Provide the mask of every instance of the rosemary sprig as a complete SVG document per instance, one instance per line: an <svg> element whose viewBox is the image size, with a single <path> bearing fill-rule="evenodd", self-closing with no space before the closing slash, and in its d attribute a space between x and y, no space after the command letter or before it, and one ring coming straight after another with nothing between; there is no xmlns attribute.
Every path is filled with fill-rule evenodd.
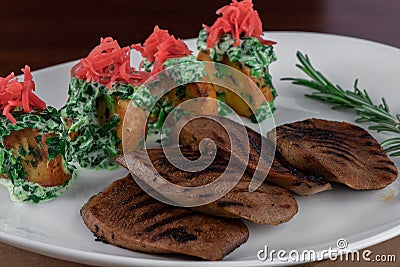
<svg viewBox="0 0 400 267"><path fill-rule="evenodd" d="M356 119L357 123L369 122L375 124L368 128L380 132L390 132L400 134L400 114L394 115L390 113L390 110L384 98L382 98L382 103L378 104L374 104L371 99L366 90L360 90L358 87L358 80L356 79L354 83L353 90L345 90L338 85L335 85L331 82L320 72L313 67L309 58L307 55L303 55L301 52L297 52L297 57L300 63L295 65L312 79L310 80L299 78L283 78L282 80L290 81L294 84L304 86L316 90L307 96L311 98L334 104L333 109L353 109L360 117ZM396 137L388 139L381 143L387 153L391 153L390 156L400 156L400 137Z"/></svg>

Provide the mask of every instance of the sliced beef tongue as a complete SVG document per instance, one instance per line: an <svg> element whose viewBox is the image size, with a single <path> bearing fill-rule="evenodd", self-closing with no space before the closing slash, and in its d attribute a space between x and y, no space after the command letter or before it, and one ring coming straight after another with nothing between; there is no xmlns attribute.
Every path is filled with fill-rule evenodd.
<svg viewBox="0 0 400 267"><path fill-rule="evenodd" d="M199 150L199 145L202 140L211 139L215 144L221 156L229 159L232 155L239 163L248 168L252 175L257 169L264 178L267 176L269 168L273 162L275 149L273 144L264 137L263 147L261 147L261 135L249 128L243 126L232 120L226 118L214 116L192 118L191 116L185 116L179 121L171 136L179 136L179 143L184 146L189 146L195 151ZM249 158L244 158L245 154L239 150L249 150ZM243 137L239 129L244 127L246 132ZM184 125L180 132L176 131L181 128L181 125ZM261 149L264 153L260 159ZM238 149L234 149L239 146L243 146Z"/></svg>
<svg viewBox="0 0 400 267"><path fill-rule="evenodd" d="M248 240L249 232L245 224L241 220L211 217L188 209L171 206L162 203L149 196L137 185L132 177L128 176L113 183L97 195L90 198L80 211L86 225L99 239L114 245L132 250L153 253L179 253L194 256L208 260L219 260Z"/></svg>
<svg viewBox="0 0 400 267"><path fill-rule="evenodd" d="M239 158L239 162L246 166L249 174L253 175L258 170L261 175L267 176L265 182L276 185L289 190L299 195L310 195L331 189L331 185L324 179L320 177L312 175L307 175L298 170L285 161L275 150L273 143L252 129L246 127L250 148L249 159L241 158L241 155L233 155L234 157ZM218 148L218 152L225 158L230 158L232 151L231 149L230 136L235 140L236 131L232 131L228 134L221 125L230 126L229 129L235 129L239 124L227 118L217 117L209 118L205 117L192 119L189 115L181 119L178 123L177 129L182 128L179 126L184 125L182 129L179 133L173 131L173 135L179 135L179 141L181 145L190 147L195 151L199 150L199 143L206 138L212 139ZM263 156L260 160L261 144L263 142Z"/></svg>
<svg viewBox="0 0 400 267"><path fill-rule="evenodd" d="M252 178L245 172L244 175L234 188L225 195L212 203L192 208L194 210L200 211L207 214L231 218L243 218L261 224L266 224L277 225L288 221L298 212L298 206L296 201L293 197L287 190L271 185L263 184L254 192L249 192L248 188ZM152 173L152 177L160 176L174 184L182 186L191 187L204 185L214 181L220 177L228 164L228 160L217 155L211 165L199 172L190 172L178 169L169 162L162 149L150 149L146 151L157 173ZM197 159L201 156L198 151L194 151L189 148L181 148L182 155L191 160ZM135 161L142 161L141 157L134 154L129 154L124 157L117 158L117 162L126 167L125 159L129 160L132 164ZM140 175L145 172L151 172L151 169L138 169L136 175ZM169 157L174 157L173 152L169 152Z"/></svg>
<svg viewBox="0 0 400 267"><path fill-rule="evenodd" d="M275 132L270 132L267 137L275 141L279 152L288 162L297 168L307 173L314 173L321 176L330 181L342 183L352 188L357 190L380 189L392 183L397 177L398 171L394 164L388 157L377 141L365 130L357 126L344 122L330 121L318 119L308 119L303 121L287 124L277 127Z"/></svg>
<svg viewBox="0 0 400 267"><path fill-rule="evenodd" d="M288 190L275 186L263 184L253 192L248 191L250 180L246 181L241 180L234 189L218 200L209 204L193 208L193 210L199 211L211 215L232 218L242 218L260 224L278 225L289 221L298 212L298 206L296 201Z"/></svg>

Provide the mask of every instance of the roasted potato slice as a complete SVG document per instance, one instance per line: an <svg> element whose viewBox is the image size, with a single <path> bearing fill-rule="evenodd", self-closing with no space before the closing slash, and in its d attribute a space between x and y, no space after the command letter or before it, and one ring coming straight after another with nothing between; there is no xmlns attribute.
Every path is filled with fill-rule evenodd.
<svg viewBox="0 0 400 267"><path fill-rule="evenodd" d="M243 98L247 98L249 102L253 104L253 105L256 110L261 107L264 99L254 98L249 95L244 94L240 96L234 92L218 85L214 85L216 91L227 104L241 116L249 117L254 114L251 109L243 99ZM252 76L250 68L240 62L234 63L230 61L227 55L225 55L221 63L229 66L238 70L242 73L251 78L251 80L255 83L264 96L266 102L273 102L274 98L273 92L269 85L267 85L265 79ZM204 61L212 61L209 50L201 50L198 55L197 59ZM238 84L238 86L244 88L244 92L245 90L246 84ZM240 81L242 79L235 79L236 81Z"/></svg>
<svg viewBox="0 0 400 267"><path fill-rule="evenodd" d="M14 157L21 157L23 169L26 174L26 180L30 182L36 183L44 187L49 187L62 185L71 179L71 174L64 171L63 166L63 160L60 154L48 161L48 146L46 141L50 138L55 137L54 133L39 135L37 129L30 129L28 128L17 131L11 132L12 133L3 139L5 149L11 149ZM7 174L2 173L1 177L8 179Z"/></svg>
<svg viewBox="0 0 400 267"><path fill-rule="evenodd" d="M199 97L205 97L209 98L216 99L216 90L212 84L208 83L189 83L189 84L174 89L168 92L168 99L172 104L175 107L184 102L190 99L195 99ZM198 101L194 101L190 104L190 108L197 111L198 114L212 115L216 115L218 111L217 102L215 101L208 101L204 99L199 99Z"/></svg>

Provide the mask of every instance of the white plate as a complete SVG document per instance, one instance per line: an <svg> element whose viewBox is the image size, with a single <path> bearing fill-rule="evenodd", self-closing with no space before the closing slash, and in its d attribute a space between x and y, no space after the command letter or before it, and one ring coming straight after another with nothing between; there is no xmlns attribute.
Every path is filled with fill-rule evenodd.
<svg viewBox="0 0 400 267"><path fill-rule="evenodd" d="M162 256L133 252L94 241L94 236L85 226L79 214L80 209L90 196L99 192L113 181L125 175L126 171L120 169L112 172L103 171L82 173L74 188L55 200L41 205L24 205L10 202L6 188L0 187L0 240L9 244L46 255L72 261L103 266L181 266L189 265L224 266L287 265L295 262L283 262L278 260L262 262L257 259L257 252L267 245L270 250L313 250L319 252L330 247L335 248L337 239L346 238L349 249L361 249L394 237L400 233L400 215L399 194L400 186L398 181L381 191L357 192L341 187L337 187L331 191L307 197L297 197L299 204L299 213L289 222L275 227L250 224L250 237L248 241L229 255L222 262L207 262L171 256ZM361 88L367 88L374 100L379 100L380 96L385 96L394 112L400 113L399 97L400 81L400 53L399 49L372 42L346 37L322 34L291 32L272 32L267 34L268 38L277 41L276 50L279 60L271 66L275 86L279 94L275 119L278 124L313 117L348 121L352 123L357 115L349 111L331 111L328 105L303 97L308 90L279 80L283 77L297 77L302 74L295 68L296 59L294 54L299 50L310 55L313 63L331 79L347 88L353 85L354 78L359 77ZM34 72L38 94L50 104L60 108L66 100L70 69L73 63L67 63ZM188 40L189 46L194 49L195 40ZM374 134L381 141L383 136ZM399 160L395 159L396 165L399 166ZM383 197L391 196L384 202Z"/></svg>

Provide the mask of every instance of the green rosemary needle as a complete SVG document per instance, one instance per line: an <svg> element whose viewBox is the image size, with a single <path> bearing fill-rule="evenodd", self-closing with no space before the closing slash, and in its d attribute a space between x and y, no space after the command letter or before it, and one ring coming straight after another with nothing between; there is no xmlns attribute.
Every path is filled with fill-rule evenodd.
<svg viewBox="0 0 400 267"><path fill-rule="evenodd" d="M341 87L332 83L320 72L313 67L308 56L297 51L297 57L300 63L295 65L312 79L310 80L299 78L284 78L281 80L292 81L293 84L307 87L316 90L310 94L306 95L311 98L334 104L333 109L354 109L359 116L356 120L357 123L369 122L374 124L368 128L380 132L390 132L400 134L400 114L392 115L388 106L384 98L382 98L382 103L378 104L373 103L366 90L360 90L358 87L358 80L355 80L353 90L345 90ZM400 156L400 137L397 137L388 139L381 143L382 147L385 147L386 152L393 156Z"/></svg>

